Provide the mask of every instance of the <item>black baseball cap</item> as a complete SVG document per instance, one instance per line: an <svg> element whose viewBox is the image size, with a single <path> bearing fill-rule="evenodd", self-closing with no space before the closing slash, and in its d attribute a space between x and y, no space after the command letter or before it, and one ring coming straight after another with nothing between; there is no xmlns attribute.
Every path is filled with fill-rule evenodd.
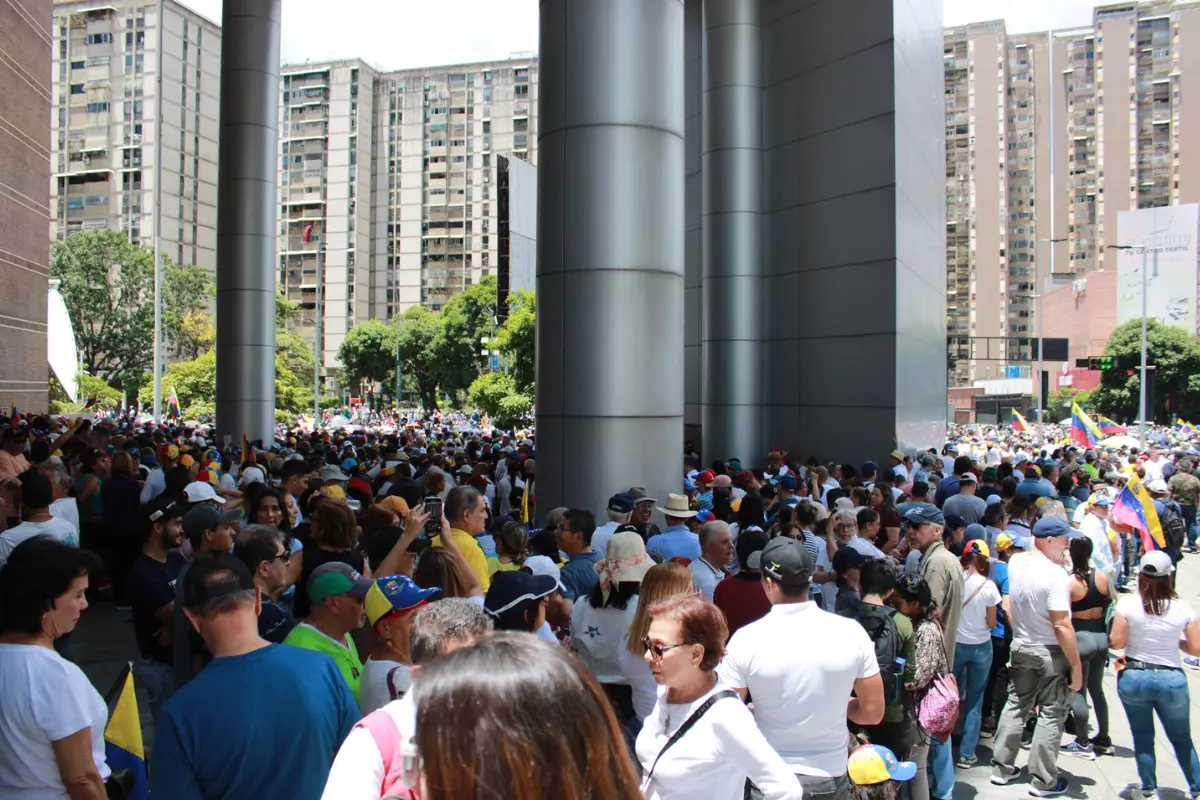
<svg viewBox="0 0 1200 800"><path fill-rule="evenodd" d="M219 524L230 524L241 520L242 513L240 509L236 510L225 511L210 503L200 503L190 508L184 516L182 525L185 534L194 547L198 546L199 539L207 531Z"/></svg>
<svg viewBox="0 0 1200 800"><path fill-rule="evenodd" d="M238 558L229 553L217 551L209 551L198 556L189 563L184 579L184 604L186 608L193 609L217 598L256 588L248 567Z"/></svg>
<svg viewBox="0 0 1200 800"><path fill-rule="evenodd" d="M835 555L832 561L832 566L833 570L839 573L849 569L860 567L864 562L868 560L866 556L852 547L847 546L839 550Z"/></svg>
<svg viewBox="0 0 1200 800"><path fill-rule="evenodd" d="M558 579L548 575L537 575L521 570L496 573L485 597L484 608L491 615L498 616L527 601L539 600L551 594L558 589Z"/></svg>
<svg viewBox="0 0 1200 800"><path fill-rule="evenodd" d="M751 554L746 565L751 569L758 569L777 582L785 589L796 589L806 587L810 582L815 566L804 547L798 540L782 536L774 539L761 551Z"/></svg>
<svg viewBox="0 0 1200 800"><path fill-rule="evenodd" d="M171 519L183 517L188 509L187 504L163 496L161 496L152 500L141 508L147 522L151 524L158 523L165 523Z"/></svg>

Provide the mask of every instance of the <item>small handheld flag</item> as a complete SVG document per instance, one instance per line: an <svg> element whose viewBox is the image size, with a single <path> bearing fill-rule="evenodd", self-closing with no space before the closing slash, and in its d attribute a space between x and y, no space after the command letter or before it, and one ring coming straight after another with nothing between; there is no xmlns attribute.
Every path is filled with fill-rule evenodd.
<svg viewBox="0 0 1200 800"><path fill-rule="evenodd" d="M168 405L168 416L172 419L180 419L182 416L181 408L175 389L172 388L169 396Z"/></svg>
<svg viewBox="0 0 1200 800"><path fill-rule="evenodd" d="M1105 435L1115 435L1127 433L1127 427L1123 426L1116 422L1102 415L1098 415L1097 420L1098 425L1101 431Z"/></svg>
<svg viewBox="0 0 1200 800"><path fill-rule="evenodd" d="M251 446L246 430L244 429L243 434L241 458L240 459L240 465L244 467L248 464L254 464L254 458L252 457Z"/></svg>
<svg viewBox="0 0 1200 800"><path fill-rule="evenodd" d="M149 800L145 755L131 663L127 664L105 698L109 709L109 719L104 733L106 762L113 769L125 769L130 771L133 781L132 791L127 795L128 800Z"/></svg>
<svg viewBox="0 0 1200 800"><path fill-rule="evenodd" d="M1077 403L1072 403L1071 438L1074 443L1085 448L1094 448L1103 435L1100 429L1080 407Z"/></svg>
<svg viewBox="0 0 1200 800"><path fill-rule="evenodd" d="M1029 424L1023 416L1014 408L1011 411L1011 423L1014 430L1021 432L1029 432L1031 429Z"/></svg>

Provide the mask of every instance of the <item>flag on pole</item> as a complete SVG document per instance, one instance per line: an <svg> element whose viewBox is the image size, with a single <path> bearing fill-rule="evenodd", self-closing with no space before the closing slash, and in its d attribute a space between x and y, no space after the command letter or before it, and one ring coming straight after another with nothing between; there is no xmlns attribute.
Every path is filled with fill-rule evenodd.
<svg viewBox="0 0 1200 800"><path fill-rule="evenodd" d="M1101 431L1105 435L1115 435L1127 433L1127 428L1102 415L1098 415L1097 420L1098 425Z"/></svg>
<svg viewBox="0 0 1200 800"><path fill-rule="evenodd" d="M244 429L243 433L241 459L240 460L240 464L243 468L248 464L253 464L254 460L251 452L252 448L246 430Z"/></svg>
<svg viewBox="0 0 1200 800"><path fill-rule="evenodd" d="M1196 426L1181 419L1178 419L1174 426L1175 430L1188 435L1195 435L1200 432L1200 430Z"/></svg>
<svg viewBox="0 0 1200 800"><path fill-rule="evenodd" d="M1014 408L1011 411L1011 423L1014 430L1021 432L1030 432L1031 428L1029 424L1023 416Z"/></svg>
<svg viewBox="0 0 1200 800"><path fill-rule="evenodd" d="M307 243L311 242L314 229L314 223L310 222L306 227L304 232L303 239L304 242Z"/></svg>
<svg viewBox="0 0 1200 800"><path fill-rule="evenodd" d="M1077 403L1072 403L1071 438L1074 443L1085 448L1094 448L1103 435L1100 429L1080 407Z"/></svg>
<svg viewBox="0 0 1200 800"><path fill-rule="evenodd" d="M1133 473L1125 487L1118 496L1112 507L1111 514L1112 519L1120 524L1130 526L1139 532L1144 549L1148 551L1165 548L1165 540L1158 515L1155 509L1153 501L1139 477Z"/></svg>
<svg viewBox="0 0 1200 800"><path fill-rule="evenodd" d="M174 388L172 388L168 400L168 417L172 419L180 419L182 415L180 404L176 392Z"/></svg>
<svg viewBox="0 0 1200 800"><path fill-rule="evenodd" d="M145 755L131 663L127 664L106 697L109 713L109 720L104 732L106 761L110 768L130 770L133 780L133 789L127 796L128 800L149 800Z"/></svg>

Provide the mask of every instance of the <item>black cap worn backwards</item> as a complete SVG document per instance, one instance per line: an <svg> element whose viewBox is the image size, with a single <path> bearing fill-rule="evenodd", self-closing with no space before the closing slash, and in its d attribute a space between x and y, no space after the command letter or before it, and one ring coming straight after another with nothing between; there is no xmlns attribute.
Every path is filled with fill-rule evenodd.
<svg viewBox="0 0 1200 800"><path fill-rule="evenodd" d="M801 589L809 584L815 568L814 563L800 542L789 537L780 536L771 541L764 549L751 555L746 565L751 569L760 569L763 573L777 582L785 589Z"/></svg>

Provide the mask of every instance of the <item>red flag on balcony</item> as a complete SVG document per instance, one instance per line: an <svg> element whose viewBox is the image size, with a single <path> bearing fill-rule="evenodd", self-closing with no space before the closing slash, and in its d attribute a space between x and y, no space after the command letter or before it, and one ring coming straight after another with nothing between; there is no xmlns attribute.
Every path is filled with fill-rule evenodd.
<svg viewBox="0 0 1200 800"><path fill-rule="evenodd" d="M313 234L314 223L310 222L306 227L304 233L303 240L306 244L310 242Z"/></svg>

